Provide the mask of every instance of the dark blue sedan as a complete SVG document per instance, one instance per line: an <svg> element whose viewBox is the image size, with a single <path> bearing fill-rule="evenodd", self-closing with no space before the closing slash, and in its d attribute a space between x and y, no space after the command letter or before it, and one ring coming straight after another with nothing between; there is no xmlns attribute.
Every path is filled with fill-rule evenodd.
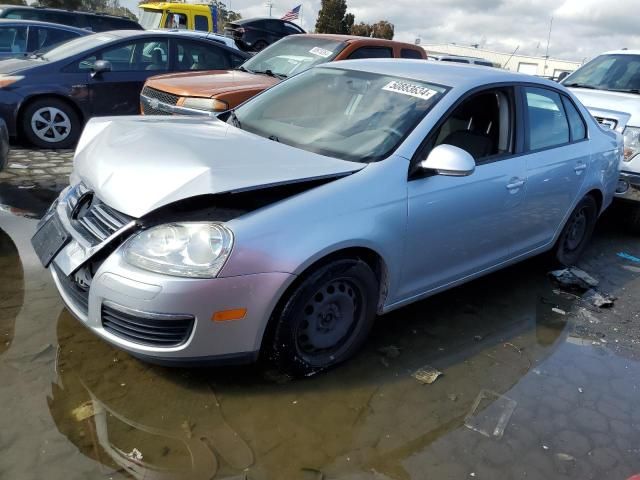
<svg viewBox="0 0 640 480"><path fill-rule="evenodd" d="M19 137L40 148L69 148L75 144L86 121L94 116L137 114L139 110L139 95L144 82L149 76L174 71L231 69L243 63L248 56L242 52L225 46L205 32L197 35L192 32L166 31L142 31L124 30L95 34L72 40L49 50L42 51L27 59L8 59L0 62L0 116L6 121L11 137Z"/></svg>

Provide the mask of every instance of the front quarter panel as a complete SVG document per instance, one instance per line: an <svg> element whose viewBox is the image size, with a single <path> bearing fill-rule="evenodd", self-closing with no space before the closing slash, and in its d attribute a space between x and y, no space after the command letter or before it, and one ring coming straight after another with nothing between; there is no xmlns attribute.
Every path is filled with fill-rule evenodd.
<svg viewBox="0 0 640 480"><path fill-rule="evenodd" d="M389 287L388 300L392 300L399 277L406 223L407 160L395 155L381 162L370 164L359 172L330 182L272 205L230 221L228 225L234 233L235 241L232 253L221 273L222 277L269 272L281 272L300 275L311 265L326 256L339 250L355 247L364 247L377 252L384 262Z"/></svg>

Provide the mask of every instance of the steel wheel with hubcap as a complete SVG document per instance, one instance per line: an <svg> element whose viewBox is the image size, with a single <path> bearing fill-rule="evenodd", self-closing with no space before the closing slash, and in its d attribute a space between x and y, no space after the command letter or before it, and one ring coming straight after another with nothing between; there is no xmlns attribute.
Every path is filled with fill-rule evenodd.
<svg viewBox="0 0 640 480"><path fill-rule="evenodd" d="M78 116L71 106L65 102L54 98L50 98L36 101L27 107L23 115L23 130L28 140L33 144L42 148L69 148L75 144L79 135L80 123Z"/></svg>
<svg viewBox="0 0 640 480"><path fill-rule="evenodd" d="M555 249L555 257L562 265L572 265L577 261L584 250L593 232L597 218L597 204L593 196L587 194L578 204L570 216L558 239Z"/></svg>
<svg viewBox="0 0 640 480"><path fill-rule="evenodd" d="M276 361L278 368L294 375L309 375L337 364L352 356L362 344L367 336L375 318L378 295L378 281L372 270L365 262L355 259L339 259L324 265L306 276L286 300L281 313L274 316L273 321L277 322L271 348L271 358Z"/></svg>

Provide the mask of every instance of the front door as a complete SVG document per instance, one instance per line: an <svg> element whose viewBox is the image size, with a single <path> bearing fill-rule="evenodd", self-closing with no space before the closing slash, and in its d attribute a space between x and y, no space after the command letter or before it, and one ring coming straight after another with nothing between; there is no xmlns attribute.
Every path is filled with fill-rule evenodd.
<svg viewBox="0 0 640 480"><path fill-rule="evenodd" d="M125 115L136 115L139 111L139 96L145 80L150 76L166 72L169 68L169 51L167 39L152 39L122 42L116 45L108 47L82 60L78 66L89 74L89 92L92 108L92 116ZM96 60L104 60L109 62L111 66L111 71L90 75L91 70Z"/></svg>
<svg viewBox="0 0 640 480"><path fill-rule="evenodd" d="M475 172L466 177L454 177L432 174L422 178L410 178L408 185L408 227L400 297L409 298L444 286L497 265L511 258L513 238L517 233L519 212L525 196L525 162L523 156L514 156L515 132L513 88L502 88L476 94L460 104L431 136L418 158L426 158L431 149L440 144L450 144L468 151L474 158L477 164Z"/></svg>

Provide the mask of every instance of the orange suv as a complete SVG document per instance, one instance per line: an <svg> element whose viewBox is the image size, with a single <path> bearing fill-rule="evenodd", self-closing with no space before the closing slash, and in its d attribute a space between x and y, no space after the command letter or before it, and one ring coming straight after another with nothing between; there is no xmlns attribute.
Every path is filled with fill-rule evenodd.
<svg viewBox="0 0 640 480"><path fill-rule="evenodd" d="M318 34L301 34L286 37L258 53L236 69L223 69L210 71L174 73L155 76L147 80L141 93L140 100L142 113L149 115L169 115L174 114L205 115L230 109L286 78L323 63L340 60L370 58L393 58L426 59L426 52L420 46L388 40L344 35Z"/></svg>

